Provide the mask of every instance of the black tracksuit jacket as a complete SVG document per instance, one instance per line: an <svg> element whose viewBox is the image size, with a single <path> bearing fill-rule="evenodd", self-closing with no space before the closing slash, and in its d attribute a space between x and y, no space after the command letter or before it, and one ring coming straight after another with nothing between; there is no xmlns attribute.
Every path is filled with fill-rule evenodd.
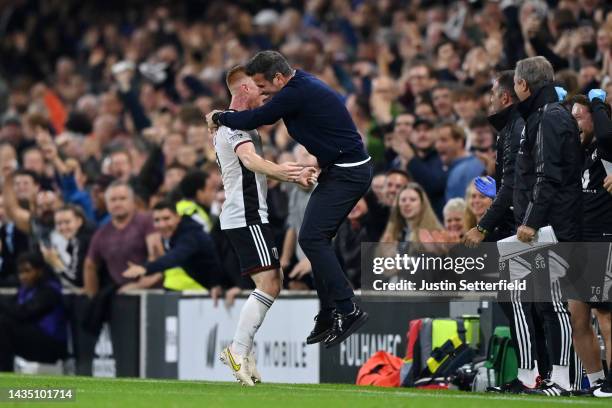
<svg viewBox="0 0 612 408"><path fill-rule="evenodd" d="M548 225L552 226L559 241L576 242L581 240L582 198L581 174L582 170L582 152L577 124L570 112L559 102L553 86L548 85L534 91L530 97L518 104L518 109L525 121L525 127L521 138L516 165L515 192L513 198L515 219L518 225L526 225L535 229Z"/></svg>
<svg viewBox="0 0 612 408"><path fill-rule="evenodd" d="M500 239L513 235L516 230L514 215L512 209L515 184L515 169L516 159L525 122L517 109L517 105L512 105L488 118L492 126L498 131L496 169L496 180L498 187L497 194L490 208L479 222L480 226L490 232L496 231Z"/></svg>

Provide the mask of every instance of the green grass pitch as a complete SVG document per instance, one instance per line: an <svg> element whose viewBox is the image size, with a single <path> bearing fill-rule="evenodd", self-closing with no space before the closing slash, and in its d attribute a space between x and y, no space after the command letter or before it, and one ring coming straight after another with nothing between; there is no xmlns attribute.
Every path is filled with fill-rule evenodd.
<svg viewBox="0 0 612 408"><path fill-rule="evenodd" d="M75 390L76 402L23 402L15 403L0 401L0 407L85 407L89 408L104 407L154 408L161 407L242 407L250 408L263 407L269 408L274 407L290 408L309 407L317 408L338 407L360 408L365 407L414 407L419 408L440 407L447 408L518 407L523 408L536 407L540 408L555 407L610 407L612 401L589 398L572 398L525 396L511 396L450 391L425 391L401 388L389 389L332 384L305 385L289 384L261 384L252 388L242 387L235 383L164 380L115 379L72 377L23 376L0 374L0 388L71 388Z"/></svg>

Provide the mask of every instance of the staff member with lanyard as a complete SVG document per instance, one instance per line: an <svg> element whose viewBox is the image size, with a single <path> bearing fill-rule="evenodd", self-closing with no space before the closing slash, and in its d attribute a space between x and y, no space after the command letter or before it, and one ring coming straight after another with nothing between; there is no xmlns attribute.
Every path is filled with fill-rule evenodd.
<svg viewBox="0 0 612 408"><path fill-rule="evenodd" d="M300 70L294 70L280 53L273 51L263 51L256 54L246 65L246 71L259 88L264 99L264 105L258 108L239 112L225 111L213 111L206 116L210 128L214 128L223 125L233 129L250 130L283 120L291 136L317 158L321 171L318 185L313 192L307 206L299 236L299 244L311 263L321 305L321 310L315 318L315 327L307 339L308 345L323 341L327 347L338 344L365 323L367 316L353 301L354 294L344 274L331 242L339 227L350 211L370 187L373 172L369 157L354 123L339 94L313 75Z"/></svg>

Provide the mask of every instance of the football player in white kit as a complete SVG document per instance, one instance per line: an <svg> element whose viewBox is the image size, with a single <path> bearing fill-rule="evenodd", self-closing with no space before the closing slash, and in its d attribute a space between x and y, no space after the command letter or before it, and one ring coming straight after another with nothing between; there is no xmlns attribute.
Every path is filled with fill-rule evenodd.
<svg viewBox="0 0 612 408"><path fill-rule="evenodd" d="M262 158L262 142L257 130L248 131L234 130L223 126L218 128L214 136L214 143L218 164L221 171L226 197L220 216L221 229L226 233L239 258L242 273L251 276L256 286L241 310L239 321L232 344L223 350L220 357L221 361L230 368L233 374L241 384L251 386L261 381L252 349L254 335L262 323L268 310L278 295L282 286L282 273L279 261L279 256L268 221L266 198L267 194L267 176L285 182L295 182L306 186L314 183L316 171L313 167L305 167L295 163L276 164ZM232 96L230 108L238 111L256 108L263 103L263 97L251 77L247 76L243 67L239 66L230 70L226 77L226 82Z"/></svg>

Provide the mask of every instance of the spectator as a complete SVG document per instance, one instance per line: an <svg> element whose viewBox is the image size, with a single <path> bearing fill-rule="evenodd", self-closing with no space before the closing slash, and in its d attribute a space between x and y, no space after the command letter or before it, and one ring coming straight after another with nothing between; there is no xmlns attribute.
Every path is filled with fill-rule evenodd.
<svg viewBox="0 0 612 408"><path fill-rule="evenodd" d="M416 116L422 119L430 121L431 123L435 123L437 121L437 117L433 105L429 102L424 100L420 101L416 104L414 112Z"/></svg>
<svg viewBox="0 0 612 408"><path fill-rule="evenodd" d="M479 99L475 92L469 88L466 87L457 89L453 93L453 110L458 118L457 124L462 128L467 135L467 148L469 149L473 138L470 131L470 123L479 112Z"/></svg>
<svg viewBox="0 0 612 408"><path fill-rule="evenodd" d="M408 69L407 78L410 89L414 96L420 95L430 91L436 82L434 75L433 68L426 63L421 61L417 61Z"/></svg>
<svg viewBox="0 0 612 408"><path fill-rule="evenodd" d="M202 226L205 232L210 233L213 228L213 220L209 214L217 191L217 186L207 172L196 170L186 174L179 183L179 188L182 198L176 205L179 215L186 215L191 217Z"/></svg>
<svg viewBox="0 0 612 408"><path fill-rule="evenodd" d="M424 190L421 186L415 183L408 183L400 192L397 196L388 222L381 240L384 243L395 243L405 241L405 242L420 243L421 230L428 231L440 231L444 229L435 215Z"/></svg>
<svg viewBox="0 0 612 408"><path fill-rule="evenodd" d="M221 230L218 218L211 213L217 194L219 183L212 174L199 170L193 170L182 179L178 187L183 198L176 205L177 213L182 216L189 216L202 227L205 232L210 235L214 243L220 261L223 274L222 287L229 288L226 292L226 301L231 304L235 295L243 288L249 288L251 284L250 280L245 278L241 275L239 261L230 243Z"/></svg>
<svg viewBox="0 0 612 408"><path fill-rule="evenodd" d="M53 229L53 219L54 213L61 205L61 201L57 194L52 190L44 190L38 191L35 196L35 201L32 210L25 209L20 206L17 200L15 176L9 174L5 179L3 191L5 210L8 216L20 231L31 236L30 243L30 248L37 248L39 243L43 242L48 243ZM31 185L29 185L24 189L22 185L22 192L29 192Z"/></svg>
<svg viewBox="0 0 612 408"><path fill-rule="evenodd" d="M464 216L464 231L468 231L476 226L490 207L492 203L492 199L485 196L477 190L473 182L469 184L469 185L466 191L466 200L465 198L466 206Z"/></svg>
<svg viewBox="0 0 612 408"><path fill-rule="evenodd" d="M384 189L386 177L385 174L380 173L375 175L374 176L372 181L371 190L375 198L378 203L382 203L384 200Z"/></svg>
<svg viewBox="0 0 612 408"><path fill-rule="evenodd" d="M434 141L432 129L433 124L427 120L419 118L409 127L405 125L407 115L399 115L396 122L394 139L392 145L398 156L394 163L395 167L408 172L414 181L420 184L426 191L436 213L440 218L445 200L444 195L446 184L446 174L439 156L434 147Z"/></svg>
<svg viewBox="0 0 612 408"><path fill-rule="evenodd" d="M466 231L464 223L464 217L466 210L466 201L462 198L453 198L447 202L443 209L444 223L445 229L450 237L458 239L458 238L462 238Z"/></svg>
<svg viewBox="0 0 612 408"><path fill-rule="evenodd" d="M485 169L481 161L474 156L465 151L466 137L462 129L456 125L450 124L444 124L437 127L435 130L437 134L435 144L436 149L442 162L448 169L448 175L445 196L447 201L453 198L463 196L468 186L475 177L482 175Z"/></svg>
<svg viewBox="0 0 612 408"><path fill-rule="evenodd" d="M20 255L17 261L20 285L16 298L5 304L0 302L0 330L2 334L0 338L0 371L13 371L14 357L19 356L31 361L35 361L43 363L53 363L65 357L67 352L67 328L61 293L61 284L47 273L45 262L40 255L34 252L25 252Z"/></svg>
<svg viewBox="0 0 612 408"><path fill-rule="evenodd" d="M483 115L476 115L469 123L469 149L476 157L480 159L485 167L487 175L495 176L496 166L495 136L487 118Z"/></svg>
<svg viewBox="0 0 612 408"><path fill-rule="evenodd" d="M454 121L457 119L453 111L452 89L451 86L445 83L441 83L432 88L431 92L433 104L437 118L441 121Z"/></svg>
<svg viewBox="0 0 612 408"><path fill-rule="evenodd" d="M33 208L36 196L40 189L40 184L38 178L34 172L20 169L15 171L13 176L15 196L21 206L28 210ZM5 176L5 185L7 181L6 174Z"/></svg>
<svg viewBox="0 0 612 408"><path fill-rule="evenodd" d="M410 178L406 172L402 170L389 170L385 175L385 180L381 195L382 201L378 201L373 194L366 195L366 199L368 206L371 221L370 228L370 232L377 242L382 235L390 215L391 209L395 202L397 195L409 182Z"/></svg>
<svg viewBox="0 0 612 408"><path fill-rule="evenodd" d="M54 170L56 180L62 193L63 200L67 203L72 203L80 206L82 210L88 219L94 220L95 216L92 200L90 195L84 188L84 175L77 160L69 159L65 161L60 158L57 147L51 138L48 132L41 128L37 128L37 142L40 147L46 161L51 164Z"/></svg>
<svg viewBox="0 0 612 408"><path fill-rule="evenodd" d="M397 170L392 170L387 172L383 191L384 205L390 208L395 204L397 196L401 190L403 190L410 181L409 175L405 171Z"/></svg>
<svg viewBox="0 0 612 408"><path fill-rule="evenodd" d="M25 150L22 155L23 169L31 171L35 173L39 179L46 177L46 170L45 161L41 150L38 147L34 146Z"/></svg>
<svg viewBox="0 0 612 408"><path fill-rule="evenodd" d="M27 251L28 247L28 236L15 227L15 224L9 220L6 216L4 208L4 197L0 196L0 287L18 287L18 277L16 260L21 253Z"/></svg>
<svg viewBox="0 0 612 408"><path fill-rule="evenodd" d="M83 289L83 268L85 259L93 233L92 227L88 222L82 210L78 207L69 204L63 206L56 211L54 217L54 221L55 229L49 247L42 243L40 249L48 265L53 269L63 286L72 289Z"/></svg>
<svg viewBox="0 0 612 408"><path fill-rule="evenodd" d="M192 217L179 215L174 204L168 201L162 201L153 206L153 216L155 228L160 234L165 242L167 251L164 255L154 260L141 265L128 261L128 267L121 275L126 278L137 278L162 272L164 276L164 288L171 290L189 290L210 288L216 299L221 280L221 268L212 239Z"/></svg>
<svg viewBox="0 0 612 408"><path fill-rule="evenodd" d="M130 181L133 175L132 158L127 150L120 149L112 152L109 156L109 173L115 180L119 180L125 182Z"/></svg>
<svg viewBox="0 0 612 408"><path fill-rule="evenodd" d="M104 270L108 275L111 284L118 287L120 292L151 287L159 282L161 276L155 275L134 280L125 278L121 274L129 267L128 262L142 264L149 258L161 254L161 247L154 245L159 242L159 235L155 234L150 216L136 212L134 192L130 186L123 181L117 180L111 184L105 192L106 206L111 217L111 221L96 231L92 238L84 266L84 284L85 292L90 296L96 295L100 287L100 281L105 282L107 277L99 275L99 271Z"/></svg>

